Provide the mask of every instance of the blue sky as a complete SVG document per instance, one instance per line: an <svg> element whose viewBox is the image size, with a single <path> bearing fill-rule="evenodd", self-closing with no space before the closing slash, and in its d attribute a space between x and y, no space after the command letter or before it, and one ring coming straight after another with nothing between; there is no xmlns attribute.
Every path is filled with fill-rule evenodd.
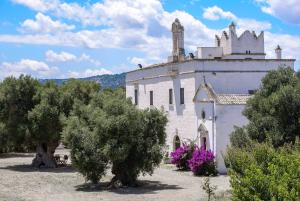
<svg viewBox="0 0 300 201"><path fill-rule="evenodd" d="M194 52L197 46L211 46L214 42L214 35L219 33L226 28L233 21L238 25L238 33L242 33L246 29L258 31L265 31L265 47L268 59L274 57L274 49L277 44L281 45L284 58L294 58L300 61L300 0L285 0L284 4L279 0L192 0L188 1L178 0L106 0L102 1L96 0L0 0L0 79L12 75L29 74L38 78L52 78L83 77L101 74L125 72L136 68L138 63L145 65L164 62L171 51L171 41L170 26L174 19L178 17L185 28L185 45L188 52ZM300 64L296 61L296 69L300 69Z"/></svg>

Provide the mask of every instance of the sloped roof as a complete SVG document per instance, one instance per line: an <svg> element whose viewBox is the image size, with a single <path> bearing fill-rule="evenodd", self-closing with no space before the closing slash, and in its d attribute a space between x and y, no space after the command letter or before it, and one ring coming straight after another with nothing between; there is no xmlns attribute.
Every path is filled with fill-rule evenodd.
<svg viewBox="0 0 300 201"><path fill-rule="evenodd" d="M217 103L220 104L233 104L242 105L247 103L247 100L252 96L248 94L217 94Z"/></svg>
<svg viewBox="0 0 300 201"><path fill-rule="evenodd" d="M202 83L198 88L193 99L193 102L209 102L216 101L216 104L227 105L244 105L248 102L246 101L253 95L247 94L217 94L214 90L212 86L208 83ZM206 92L207 96L207 98L202 99L198 100L197 97L201 90L203 90Z"/></svg>
<svg viewBox="0 0 300 201"><path fill-rule="evenodd" d="M209 84L204 83L200 84L200 85L196 91L195 95L193 99L194 102L204 102L216 100L217 97L216 94L213 89L211 85ZM205 99L199 101L198 99L197 101L197 96L200 92L201 90L205 90L205 91L207 94L208 99L203 100Z"/></svg>

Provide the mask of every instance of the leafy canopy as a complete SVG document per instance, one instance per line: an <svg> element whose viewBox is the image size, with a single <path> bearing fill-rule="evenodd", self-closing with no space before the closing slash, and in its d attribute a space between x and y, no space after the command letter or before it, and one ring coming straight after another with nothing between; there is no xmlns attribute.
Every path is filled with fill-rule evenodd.
<svg viewBox="0 0 300 201"><path fill-rule="evenodd" d="M167 120L165 116L159 110L139 110L126 98L123 90L114 91L108 90L101 93L95 94L89 105L75 104L74 109L67 121L66 127L63 132L64 140L70 145L72 160L75 165L82 174L89 180L94 182L99 181L104 174L108 162L112 164L112 172L115 176L112 180L112 184L118 182L124 185L134 185L139 174L152 173L155 167L159 165L163 157L162 150L166 139L165 127ZM89 143L89 147L84 145ZM90 168L95 165L95 168Z"/></svg>
<svg viewBox="0 0 300 201"><path fill-rule="evenodd" d="M263 78L261 87L254 96L248 102L244 114L249 119L249 124L244 129L252 140L263 142L270 141L275 146L281 146L286 143L294 143L297 136L300 137L300 78L299 74L295 74L291 68L279 68L281 69L269 73ZM240 130L236 132L242 132Z"/></svg>

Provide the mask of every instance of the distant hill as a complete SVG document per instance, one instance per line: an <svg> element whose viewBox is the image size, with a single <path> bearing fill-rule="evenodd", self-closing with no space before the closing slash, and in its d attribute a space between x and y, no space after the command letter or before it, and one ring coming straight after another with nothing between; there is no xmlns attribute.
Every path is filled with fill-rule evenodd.
<svg viewBox="0 0 300 201"><path fill-rule="evenodd" d="M120 73L122 74L107 75L109 74L103 75L99 75L90 77L82 78L77 78L80 80L84 80L95 81L100 84L102 88L111 88L124 87L125 85L125 81L126 73ZM40 82L43 83L44 83L49 80L55 81L58 85L60 85L67 81L69 79L41 79Z"/></svg>

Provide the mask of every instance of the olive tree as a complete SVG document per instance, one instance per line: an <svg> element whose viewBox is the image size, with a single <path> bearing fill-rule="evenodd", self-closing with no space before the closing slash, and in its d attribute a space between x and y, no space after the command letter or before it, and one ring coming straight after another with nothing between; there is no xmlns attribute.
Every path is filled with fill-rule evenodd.
<svg viewBox="0 0 300 201"><path fill-rule="evenodd" d="M66 118L72 110L75 103L82 104L88 104L93 94L99 92L100 86L95 82L75 80L69 80L60 87L52 82L48 82L40 88L39 92L35 98L38 103L28 114L28 118L30 122L30 134L32 142L36 145L37 155L33 161L33 166L38 166L43 165L47 167L56 167L57 165L54 159L54 153L61 139L61 134L62 130L65 125L64 123Z"/></svg>
<svg viewBox="0 0 300 201"><path fill-rule="evenodd" d="M261 143L262 142L270 141L272 145L276 147L284 145L286 143L295 143L296 138L300 136L300 76L290 68L280 68L280 69L272 71L263 78L261 87L254 96L247 103L244 113L250 123L243 128L238 128L233 134L237 133L236 137L240 138L244 136L246 141L250 138L251 139ZM242 131L245 134L241 135ZM232 136L232 141L234 140Z"/></svg>
<svg viewBox="0 0 300 201"><path fill-rule="evenodd" d="M21 75L19 78L9 77L3 80L0 84L0 129L1 127L0 135L1 151L27 151L31 150L33 146L30 140L28 128L29 128L28 112L34 108L38 101L34 99L36 95L40 86L39 82L29 76L25 76Z"/></svg>
<svg viewBox="0 0 300 201"><path fill-rule="evenodd" d="M55 167L57 166L56 162L54 158L54 154L55 150L59 143L60 137L60 133L62 129L62 123L60 118L62 114L60 106L60 95L59 90L57 85L52 82L47 82L44 86L40 87L40 89L35 98L38 102L32 110L28 114L28 118L30 122L30 128L29 126L30 133L30 137L36 146L36 150L37 154L33 161L33 165L39 167L37 166L43 165L47 167Z"/></svg>
<svg viewBox="0 0 300 201"><path fill-rule="evenodd" d="M125 98L123 90L112 91L108 90L99 94L95 94L89 105L76 105L67 121L67 125L64 131L64 139L70 144L72 160L80 172L88 179L94 182L99 180L105 172L107 163L111 164L112 168L111 170L114 176L111 182L112 185L119 183L123 185L135 185L137 178L140 174L152 173L155 167L159 165L163 156L163 149L166 137L165 128L167 120L164 114L156 109L152 110L139 110L132 104L130 100ZM85 146L77 142L84 142L87 140L90 146ZM90 164L94 164L95 169L90 168ZM89 175L96 178L91 178Z"/></svg>

